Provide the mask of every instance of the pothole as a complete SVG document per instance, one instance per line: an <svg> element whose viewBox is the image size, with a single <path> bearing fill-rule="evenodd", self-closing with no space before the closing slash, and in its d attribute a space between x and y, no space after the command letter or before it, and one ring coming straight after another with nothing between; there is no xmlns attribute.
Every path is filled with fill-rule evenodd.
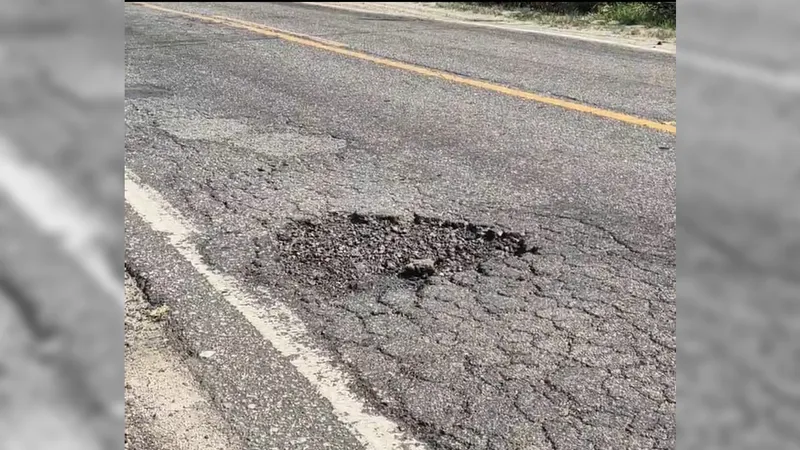
<svg viewBox="0 0 800 450"><path fill-rule="evenodd" d="M481 262L494 257L521 256L527 253L536 253L539 249L524 234L504 231L467 222L454 222L418 216L408 222L396 217L336 213L317 220L292 222L277 235L278 256L285 271L298 282L334 290L351 289L367 276L384 275L416 280L421 280L434 275L446 277L456 273L477 268Z"/></svg>

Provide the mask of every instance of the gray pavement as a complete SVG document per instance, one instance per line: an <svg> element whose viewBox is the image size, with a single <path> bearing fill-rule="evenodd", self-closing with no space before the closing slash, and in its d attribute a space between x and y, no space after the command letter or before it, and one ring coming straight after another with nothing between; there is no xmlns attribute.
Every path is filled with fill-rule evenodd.
<svg viewBox="0 0 800 450"><path fill-rule="evenodd" d="M322 8L301 4L274 3L267 10L261 4L232 2L215 4L187 3L181 6L184 10L241 19L347 44L351 48L382 56L547 94L657 120L675 121L675 56L621 48L609 50L606 45L560 38L473 27L399 17L375 15Z"/></svg>
<svg viewBox="0 0 800 450"><path fill-rule="evenodd" d="M128 4L126 8L126 166L200 229L197 244L206 264L240 282L256 298L279 298L307 324L316 346L326 351L356 380L351 388L379 413L392 418L433 449L502 449L673 448L675 444L675 136L418 75L273 38ZM282 4L186 4L168 6L204 14L220 14L346 43L351 48L659 120L675 120L675 61L667 56L581 42L418 21L373 20L373 16ZM178 341L191 355L218 345L229 360L192 366L231 425L254 448L324 448L355 448L329 411L273 352L174 254L167 242L129 211L127 264L152 301L163 301L181 311L172 324ZM401 267L412 258L434 258L432 277L404 277ZM268 426L285 413L298 424L271 437ZM268 408L278 395L292 399Z"/></svg>

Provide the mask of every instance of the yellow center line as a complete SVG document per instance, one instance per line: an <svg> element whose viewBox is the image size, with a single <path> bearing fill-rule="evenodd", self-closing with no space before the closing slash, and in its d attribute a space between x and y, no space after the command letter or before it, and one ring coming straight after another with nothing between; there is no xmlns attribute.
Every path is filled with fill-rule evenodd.
<svg viewBox="0 0 800 450"><path fill-rule="evenodd" d="M664 123L613 111L525 91L493 83L457 75L438 70L367 54L347 48L345 44L326 41L308 36L276 29L268 26L221 16L208 16L181 11L147 3L135 2L134 4L152 9L184 16L207 22L220 24L260 34L354 58L428 77L440 79L455 83L495 92L514 97L572 110L672 134L676 134L676 125L672 123Z"/></svg>

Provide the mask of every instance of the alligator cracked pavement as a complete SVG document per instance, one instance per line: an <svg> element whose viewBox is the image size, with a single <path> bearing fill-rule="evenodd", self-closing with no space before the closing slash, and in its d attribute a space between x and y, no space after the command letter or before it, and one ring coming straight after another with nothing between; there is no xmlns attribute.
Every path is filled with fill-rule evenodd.
<svg viewBox="0 0 800 450"><path fill-rule="evenodd" d="M151 304L169 306L168 336L231 434L246 448L342 448L542 449L675 448L675 128L675 57L569 39L293 4L185 3L126 5L126 127L127 269Z"/></svg>

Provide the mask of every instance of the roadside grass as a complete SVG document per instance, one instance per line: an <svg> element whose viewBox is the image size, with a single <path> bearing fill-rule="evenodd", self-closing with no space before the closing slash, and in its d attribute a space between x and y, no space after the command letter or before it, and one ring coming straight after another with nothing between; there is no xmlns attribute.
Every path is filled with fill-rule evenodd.
<svg viewBox="0 0 800 450"><path fill-rule="evenodd" d="M674 31L676 27L676 21L674 16L659 15L653 7L649 3L631 2L615 2L601 6L599 11L596 14L610 21L614 21L622 25L642 25L648 27L665 29Z"/></svg>
<svg viewBox="0 0 800 450"><path fill-rule="evenodd" d="M611 2L603 4L588 13L577 8L566 8L560 11L552 11L553 8L543 8L535 3L531 4L519 3L488 3L478 4L471 2L437 2L436 6L448 9L498 16L509 19L536 23L550 27L579 29L584 28L602 29L625 35L651 37L662 40L670 40L676 37L675 16L671 17L657 14L651 4L639 2Z"/></svg>

